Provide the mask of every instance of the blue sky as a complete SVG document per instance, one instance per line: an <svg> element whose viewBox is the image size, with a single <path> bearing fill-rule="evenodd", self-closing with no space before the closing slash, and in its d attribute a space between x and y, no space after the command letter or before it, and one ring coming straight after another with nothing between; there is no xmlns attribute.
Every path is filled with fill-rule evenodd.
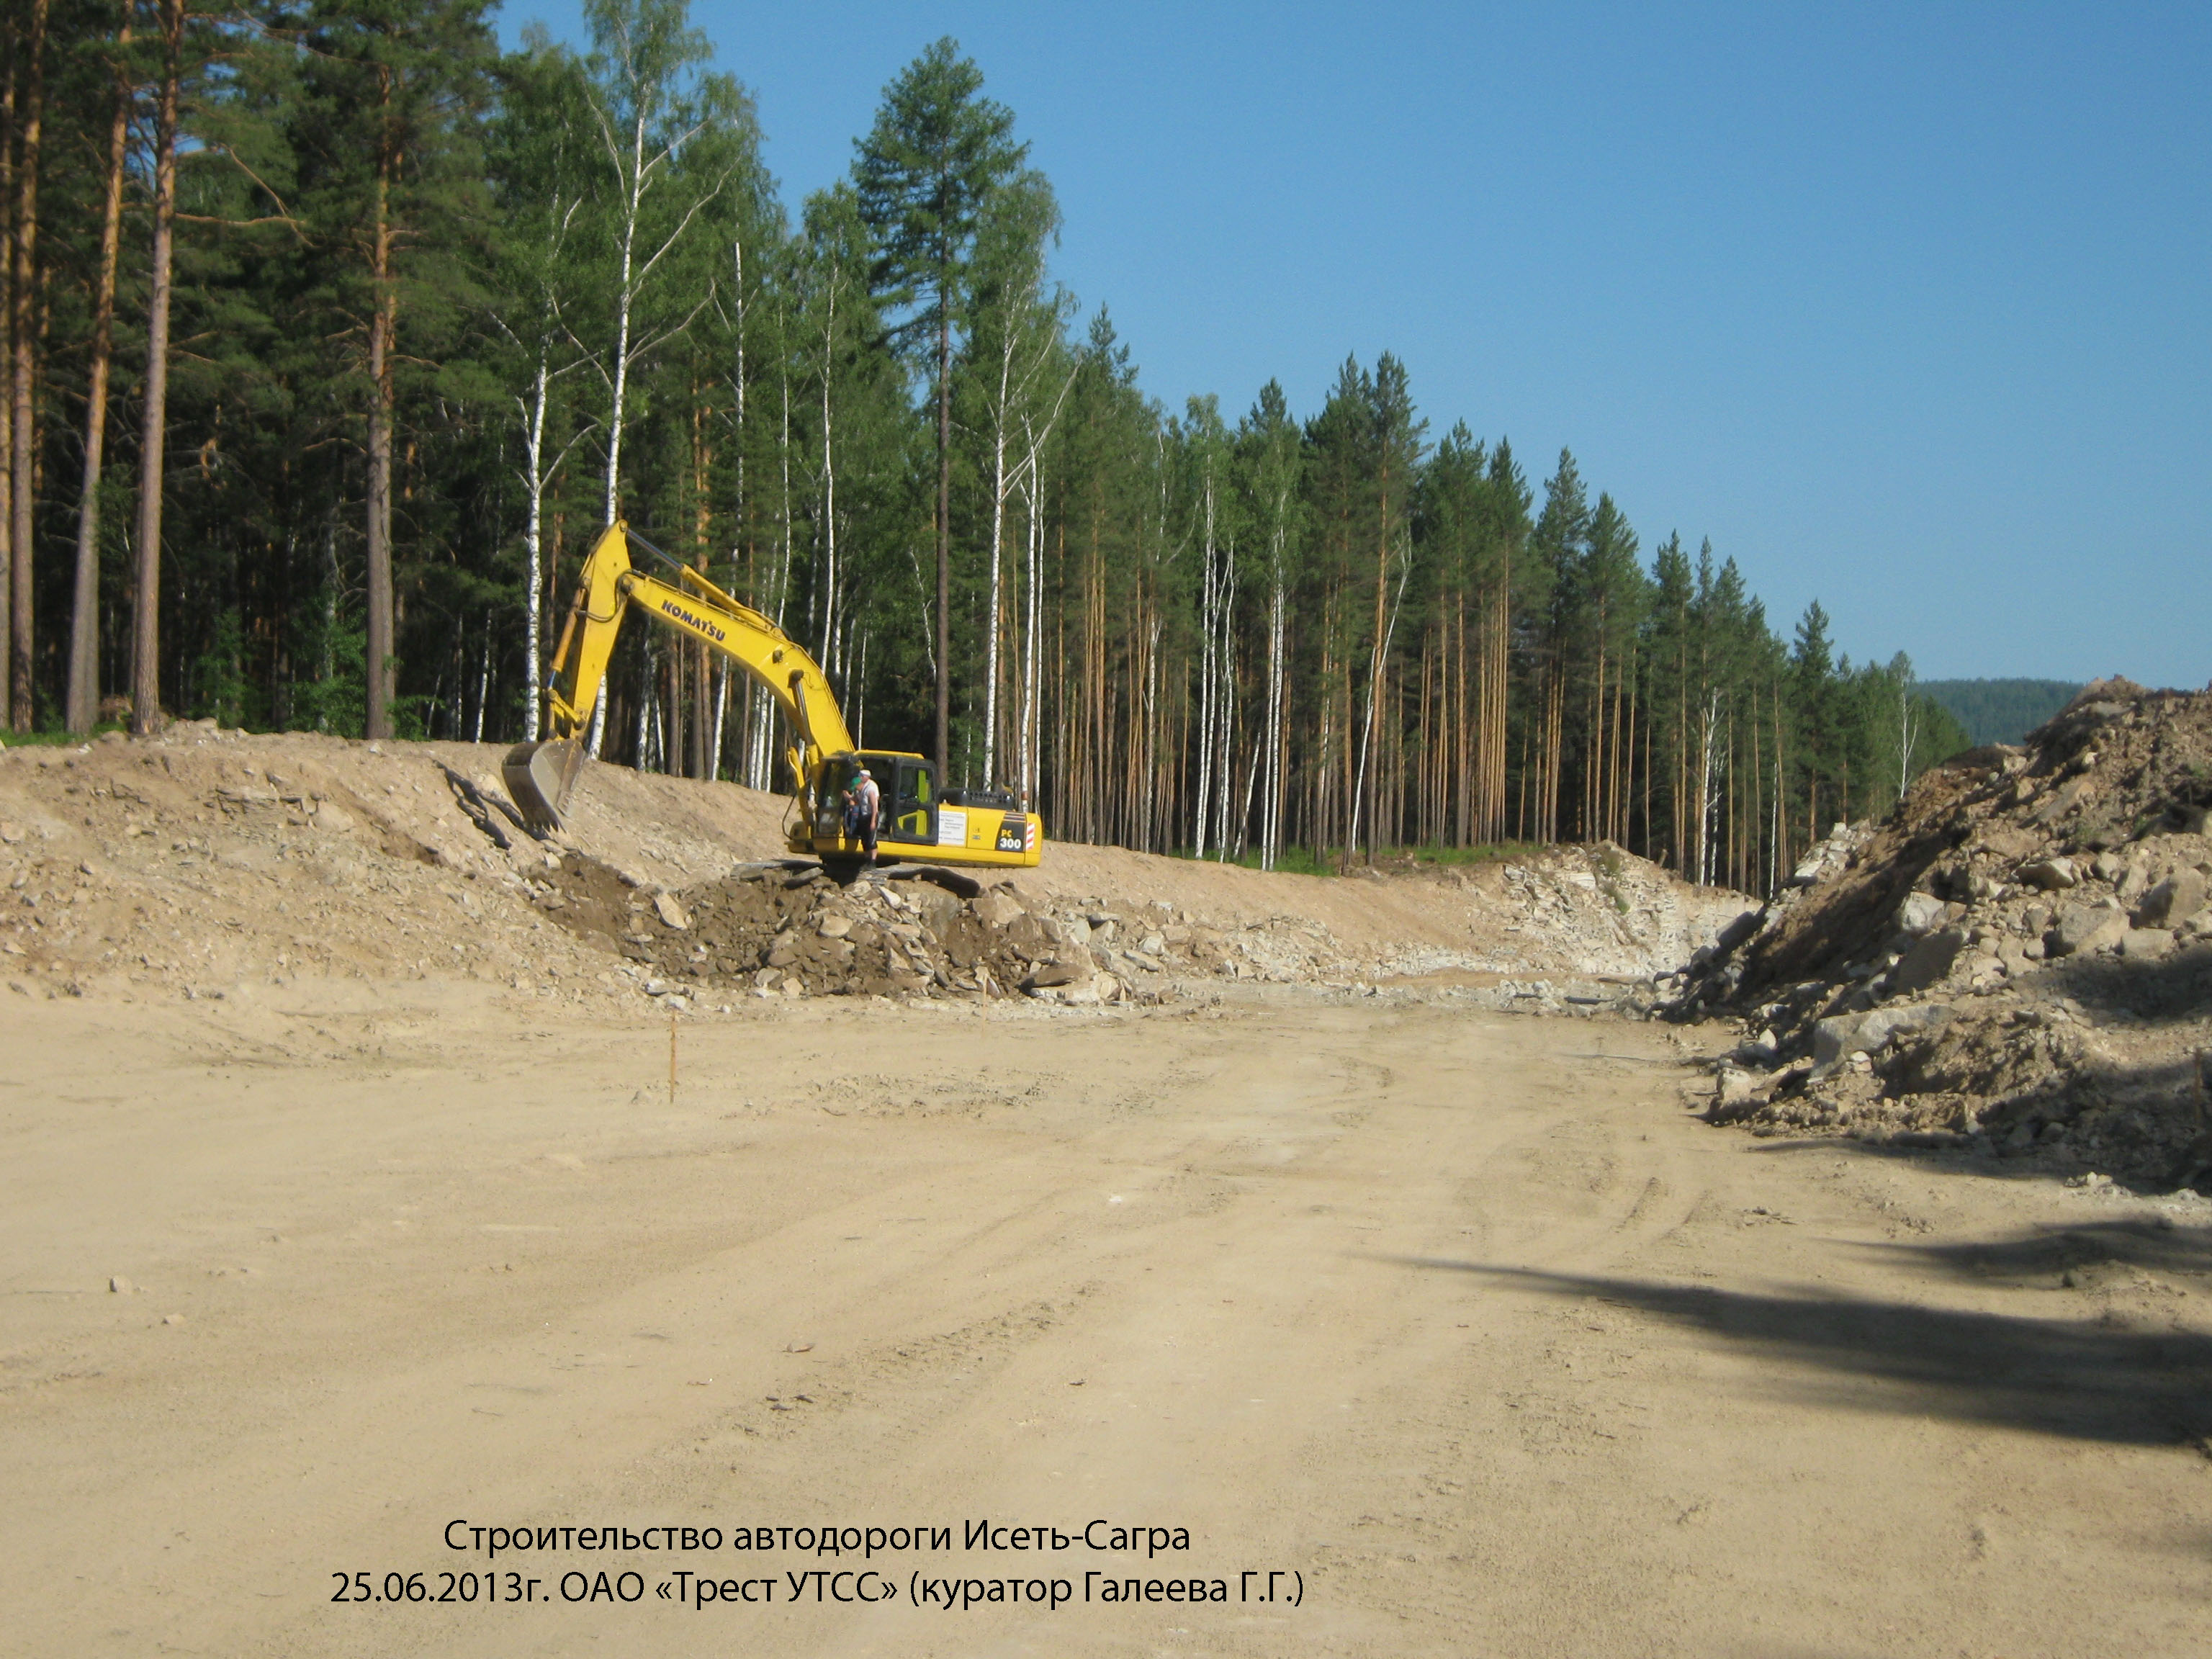
<svg viewBox="0 0 2212 1659"><path fill-rule="evenodd" d="M1907 650L1923 678L2013 674L2203 686L2212 673L2212 8L2024 6L1780 7L803 4L694 0L694 19L755 97L787 205L842 173L887 82L933 38L951 33L977 62L1058 191L1066 222L1055 270L1088 308L1106 303L1152 393L1173 405L1206 391L1238 412L1271 376L1310 415L1347 355L1398 354L1432 429L1507 434L1534 480L1569 446L1592 489L1611 490L1650 550L1672 529L1735 558L1783 625L1818 597L1854 658ZM533 17L580 41L576 5L508 0L508 36Z"/></svg>

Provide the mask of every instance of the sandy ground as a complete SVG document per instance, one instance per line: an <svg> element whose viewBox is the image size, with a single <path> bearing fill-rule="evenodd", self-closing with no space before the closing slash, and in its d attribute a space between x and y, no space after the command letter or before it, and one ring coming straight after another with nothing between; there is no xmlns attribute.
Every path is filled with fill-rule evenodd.
<svg viewBox="0 0 2212 1659"><path fill-rule="evenodd" d="M2212 1466L2201 1449L2212 1383L2212 1247L2198 1210L1838 1144L1762 1144L1694 1121L1680 1103L1683 1048L1664 1027L1337 1002L1284 987L1202 1007L1080 1011L820 1000L684 1024L672 1103L666 1019L544 1006L479 981L301 981L219 1002L0 1000L0 1652L27 1655L2083 1655L2203 1652L2212 1640ZM480 1527L951 1528L951 1549L857 1553L450 1550L453 1521ZM1187 1528L1187 1550L961 1548L974 1519L1009 1526ZM1068 1605L913 1606L923 1580L1067 1582ZM1098 1586L1132 1578L1222 1581L1225 1603L1104 1602ZM658 1594L682 1571L775 1596L694 1607ZM569 1588L636 1586L639 1601L563 1600ZM334 1604L337 1575L359 1572L372 1599Z"/></svg>

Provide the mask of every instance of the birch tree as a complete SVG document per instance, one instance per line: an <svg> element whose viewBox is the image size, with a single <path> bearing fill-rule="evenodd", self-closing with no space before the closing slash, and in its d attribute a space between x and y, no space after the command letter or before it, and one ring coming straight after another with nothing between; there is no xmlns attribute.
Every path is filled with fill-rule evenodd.
<svg viewBox="0 0 2212 1659"><path fill-rule="evenodd" d="M640 304L660 269L725 180L685 191L680 179L682 152L708 127L714 102L737 103L733 82L700 73L712 50L703 35L690 27L687 0L586 0L585 16L592 35L589 106L605 169L599 208L613 247L611 339L603 369L608 381L604 520L610 526L620 517L622 453L631 376L640 361L688 326L707 303L704 295L647 315Z"/></svg>
<svg viewBox="0 0 2212 1659"><path fill-rule="evenodd" d="M1009 506L1018 494L1033 499L1036 465L1066 392L1063 299L1047 286L1045 256L1058 231L1059 212L1048 181L1034 170L1022 171L991 193L980 214L969 321L971 376L981 406L981 437L987 447L988 585L983 612L982 777L987 786L999 783L1006 647L1022 634L1008 608L1007 531ZM1026 647L1018 680L1028 670Z"/></svg>
<svg viewBox="0 0 2212 1659"><path fill-rule="evenodd" d="M1240 478L1245 498L1245 515L1261 556L1266 605L1263 626L1265 663L1259 748L1261 866L1273 869L1282 847L1289 724L1289 599L1299 550L1302 457L1298 435L1279 384L1273 380L1264 386L1240 431Z"/></svg>
<svg viewBox="0 0 2212 1659"><path fill-rule="evenodd" d="M579 154L587 138L587 94L579 64L540 32L526 35L524 51L507 61L501 115L495 128L492 162L505 223L501 246L503 306L493 313L495 324L526 370L526 387L513 398L523 433L523 462L519 472L526 502L522 538L525 555L523 732L526 741L539 738L542 715L545 587L544 517L545 495L570 453L594 428L594 422L571 416L565 435L548 429L562 382L594 361L569 326L569 311L586 288L588 269L578 257L579 217L587 205L588 154Z"/></svg>

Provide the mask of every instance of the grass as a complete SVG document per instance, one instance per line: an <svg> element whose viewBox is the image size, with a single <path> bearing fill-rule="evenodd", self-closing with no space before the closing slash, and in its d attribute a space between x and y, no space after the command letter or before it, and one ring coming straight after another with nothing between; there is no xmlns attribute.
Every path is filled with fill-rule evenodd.
<svg viewBox="0 0 2212 1659"><path fill-rule="evenodd" d="M0 747L15 748L27 746L74 747L83 745L107 732L127 731L127 726L118 721L99 724L88 733L65 732L58 728L45 729L27 732L0 732Z"/></svg>

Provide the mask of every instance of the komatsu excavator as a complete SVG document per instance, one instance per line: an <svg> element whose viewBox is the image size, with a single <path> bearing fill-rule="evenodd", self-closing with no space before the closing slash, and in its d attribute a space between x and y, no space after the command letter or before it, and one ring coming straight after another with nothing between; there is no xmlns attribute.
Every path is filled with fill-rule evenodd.
<svg viewBox="0 0 2212 1659"><path fill-rule="evenodd" d="M1041 860L1041 820L1000 793L941 793L929 762L917 754L856 749L824 674L810 655L773 622L633 534L619 520L604 532L587 559L552 663L544 697L545 740L516 745L503 761L507 790L526 822L540 832L557 829L581 768L589 725L625 612L631 606L729 659L769 692L786 718L793 739L784 754L794 788L794 814L786 827L790 851L850 870L866 860L861 840L846 826L845 796L863 766L881 789L878 857L961 866L1034 866ZM672 574L666 580L632 566L632 543L660 558Z"/></svg>

